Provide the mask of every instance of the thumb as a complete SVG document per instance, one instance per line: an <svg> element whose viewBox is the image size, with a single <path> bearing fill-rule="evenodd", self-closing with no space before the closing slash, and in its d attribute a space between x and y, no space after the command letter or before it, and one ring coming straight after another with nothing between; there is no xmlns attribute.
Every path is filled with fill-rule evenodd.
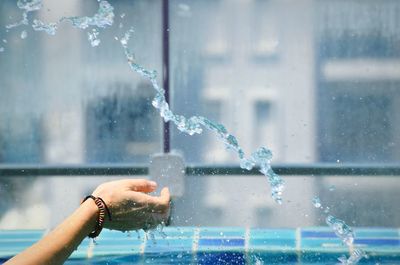
<svg viewBox="0 0 400 265"><path fill-rule="evenodd" d="M164 187L161 191L160 193L160 197L161 201L165 203L169 203L170 199L170 192L168 187Z"/></svg>

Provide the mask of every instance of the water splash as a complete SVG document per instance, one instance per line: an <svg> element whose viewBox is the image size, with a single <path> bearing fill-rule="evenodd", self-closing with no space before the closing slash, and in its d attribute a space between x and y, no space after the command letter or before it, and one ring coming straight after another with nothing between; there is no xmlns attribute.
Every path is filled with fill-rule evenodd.
<svg viewBox="0 0 400 265"><path fill-rule="evenodd" d="M319 197L315 196L312 200L312 202L315 208L322 208L322 205L320 200Z"/></svg>
<svg viewBox="0 0 400 265"><path fill-rule="evenodd" d="M360 249L355 249L352 253L349 258L346 258L346 256L343 256L337 259L341 262L342 265L354 265L358 263L362 258L366 258L368 257L364 251Z"/></svg>
<svg viewBox="0 0 400 265"><path fill-rule="evenodd" d="M22 39L26 39L27 37L27 33L25 30L21 32L20 37Z"/></svg>
<svg viewBox="0 0 400 265"><path fill-rule="evenodd" d="M21 26L22 25L29 25L28 14L30 12L36 11L41 9L43 5L42 2L42 0L18 0L17 2L17 6L19 9L24 10L23 12L21 21L18 22L13 24L6 25L6 29L9 29Z"/></svg>
<svg viewBox="0 0 400 265"><path fill-rule="evenodd" d="M347 225L344 221L337 218L329 214L325 219L326 223L334 232L337 237L339 237L342 242L349 247L353 246L355 235L351 227ZM346 256L343 256L338 259L344 265L354 265L358 263L362 258L366 256L365 252L361 249L355 249L349 258L346 258ZM320 209L323 213L328 214L331 209L327 206L324 208L319 197L315 196L312 200L314 207Z"/></svg>
<svg viewBox="0 0 400 265"><path fill-rule="evenodd" d="M134 29L132 28L130 28L124 35L120 40L120 42L124 49L127 49L127 46L130 39L131 35L132 34L134 33Z"/></svg>
<svg viewBox="0 0 400 265"><path fill-rule="evenodd" d="M36 31L45 31L47 34L51 35L55 35L57 31L59 23L49 23L47 24L39 20L35 19L32 24L32 28Z"/></svg>
<svg viewBox="0 0 400 265"><path fill-rule="evenodd" d="M105 28L112 25L114 20L114 9L112 5L108 2L104 0L103 1L99 1L99 8L97 12L94 16L90 17L85 16L83 17L65 17L61 18L59 22L67 21L71 22L74 27L81 29L85 29L89 27L89 26L93 26L101 28Z"/></svg>
<svg viewBox="0 0 400 265"><path fill-rule="evenodd" d="M152 102L153 106L158 109L161 116L165 122L173 122L181 132L191 135L202 133L203 129L204 128L215 133L226 146L229 149L236 152L240 160L240 166L244 169L251 170L254 166L259 165L260 167L259 171L266 176L271 187L271 195L275 202L282 204L282 195L284 188L284 180L272 170L270 163L272 158L272 152L268 149L262 146L247 159L243 150L240 146L235 136L229 133L223 125L212 121L202 116L194 116L187 118L181 115L174 114L171 110L165 98L165 90L158 85L156 71L152 70L147 70L136 62L133 53L131 53L127 47L133 29L130 29L121 40L121 45L123 46L128 63L131 69L143 77L148 79L151 83L156 92L156 94Z"/></svg>
<svg viewBox="0 0 400 265"><path fill-rule="evenodd" d="M52 23L45 23L42 21L37 19L33 20L32 24L32 28L36 31L43 31L50 35L55 35L58 29L58 25L64 21L70 22L75 27L81 29L85 29L91 26L101 28L105 28L112 25L114 20L114 8L108 1L102 0L99 3L99 7L96 13L91 17L86 16L82 17L63 17L56 22ZM41 0L19 0L17 3L18 8L24 10L23 14L23 18L20 22L12 24L6 26L7 30L21 25L29 25L28 14L29 12L36 11L41 9L43 5ZM90 43L94 48L100 44L100 40L98 38L99 32L95 29L93 29L92 32L88 32L88 38ZM21 38L25 38L26 33L22 33L25 35L21 35Z"/></svg>
<svg viewBox="0 0 400 265"><path fill-rule="evenodd" d="M120 41L123 47L131 69L147 79L149 79L157 93L152 103L154 107L158 109L165 122L173 122L179 130L190 135L203 133L203 127L216 133L219 138L224 142L227 148L236 152L240 160L241 168L251 170L254 166L259 165L260 169L259 171L267 177L271 187L271 193L274 200L278 203L282 203L282 193L284 189L284 180L272 170L270 163L272 156L272 152L268 149L264 147L260 148L248 158L245 158L245 154L240 146L236 137L228 133L225 127L206 118L201 116L194 116L187 118L181 115L176 115L171 111L167 102L166 102L164 89L159 86L156 79L158 73L146 69L135 62L133 54L127 48L128 42L133 31L132 27ZM114 9L110 3L104 0L98 0L99 4L99 8L96 14L92 17L62 17L58 22L46 24L39 20L35 20L33 24L34 30L43 31L51 35L56 34L58 24L64 21L70 21L74 27L81 29L85 29L91 26L102 28L112 25L114 20ZM25 10L23 14L23 24L29 24L27 16L28 12L39 10L42 6L41 0L18 0L18 7ZM93 31L87 34L90 42L93 47L99 45L100 41L97 37L99 32Z"/></svg>
<svg viewBox="0 0 400 265"><path fill-rule="evenodd" d="M347 225L344 221L334 217L335 216L329 215L326 218L326 223L332 228L335 233L342 241L342 242L348 246L352 245L354 241L354 233L350 226Z"/></svg>
<svg viewBox="0 0 400 265"><path fill-rule="evenodd" d="M332 215L328 215L326 218L326 222L333 230L337 236L341 239L343 243L350 247L351 246L353 246L354 238L354 233L351 227L347 225L344 221L334 217ZM367 257L366 253L361 249L355 249L352 253L349 258L346 258L346 256L343 256L338 259L341 263L343 265L354 265L358 263L363 257Z"/></svg>
<svg viewBox="0 0 400 265"><path fill-rule="evenodd" d="M95 28L91 30L93 31L92 32L88 32L88 39L92 47L95 47L99 45L101 41L100 40L98 37L99 33Z"/></svg>

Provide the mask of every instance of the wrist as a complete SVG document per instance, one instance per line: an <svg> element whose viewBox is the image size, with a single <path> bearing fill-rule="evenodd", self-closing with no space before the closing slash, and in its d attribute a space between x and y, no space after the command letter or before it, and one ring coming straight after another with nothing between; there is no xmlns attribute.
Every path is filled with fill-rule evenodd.
<svg viewBox="0 0 400 265"><path fill-rule="evenodd" d="M87 219L87 225L85 231L87 235L93 231L94 231L96 227L99 214L99 209L93 200L86 200L81 204L80 209L84 212Z"/></svg>
<svg viewBox="0 0 400 265"><path fill-rule="evenodd" d="M84 198L81 204L87 202L88 200L94 202L98 210L98 213L95 228L87 235L91 238L95 238L99 235L103 228L106 218L106 214L110 222L112 220L111 215L111 213L103 199L100 197L96 197L92 195L89 195Z"/></svg>

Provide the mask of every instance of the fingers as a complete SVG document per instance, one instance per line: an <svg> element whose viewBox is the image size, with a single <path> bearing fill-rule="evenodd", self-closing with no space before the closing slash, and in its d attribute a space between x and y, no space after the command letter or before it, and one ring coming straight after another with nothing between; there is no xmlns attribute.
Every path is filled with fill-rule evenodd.
<svg viewBox="0 0 400 265"><path fill-rule="evenodd" d="M147 194L141 193L132 193L131 196L131 200L134 201L139 202L148 206L150 211L161 212L165 212L169 209L170 197L169 189L166 187L161 190L161 192L160 196L151 196Z"/></svg>
<svg viewBox="0 0 400 265"><path fill-rule="evenodd" d="M149 202L149 206L150 206L157 212L165 212L169 209L170 203L170 193L168 188L166 187L164 187L161 191L160 196L158 197L152 197L150 201Z"/></svg>
<svg viewBox="0 0 400 265"><path fill-rule="evenodd" d="M156 182L144 179L125 179L127 180L123 180L129 187L132 191L149 193L155 191L156 187L157 189L157 184Z"/></svg>

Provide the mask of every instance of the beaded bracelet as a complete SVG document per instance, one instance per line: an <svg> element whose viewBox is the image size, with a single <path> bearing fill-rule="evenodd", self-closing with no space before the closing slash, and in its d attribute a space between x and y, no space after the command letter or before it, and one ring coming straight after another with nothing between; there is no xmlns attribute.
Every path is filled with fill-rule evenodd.
<svg viewBox="0 0 400 265"><path fill-rule="evenodd" d="M111 213L108 208L106 204L102 198L93 196L94 195L87 195L82 201L82 203L86 201L88 198L93 199L95 203L99 210L99 215L97 220L95 229L87 236L91 238L95 238L99 235L103 228L104 224L105 217L105 213L107 210L108 217L110 222L112 220Z"/></svg>

